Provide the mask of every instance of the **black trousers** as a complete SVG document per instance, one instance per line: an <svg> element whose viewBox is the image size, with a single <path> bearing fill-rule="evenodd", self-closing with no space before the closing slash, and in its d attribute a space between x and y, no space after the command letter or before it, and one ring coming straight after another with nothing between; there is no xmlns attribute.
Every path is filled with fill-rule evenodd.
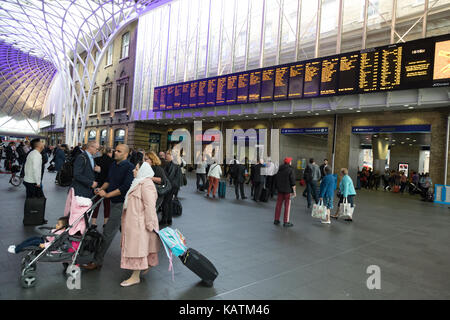
<svg viewBox="0 0 450 320"><path fill-rule="evenodd" d="M37 198L44 197L44 195L42 189L37 187L36 184L23 181L24 186L25 184L26 190L26 198Z"/></svg>
<svg viewBox="0 0 450 320"><path fill-rule="evenodd" d="M172 222L172 212L173 214L172 205L172 200L174 196L178 193L178 188L174 188L166 194L163 201L162 206L162 222L166 223L171 222Z"/></svg>
<svg viewBox="0 0 450 320"><path fill-rule="evenodd" d="M260 199L263 187L263 183L261 182L257 182L255 183L254 196L254 200L259 201Z"/></svg>
<svg viewBox="0 0 450 320"><path fill-rule="evenodd" d="M244 187L244 183L245 182L239 183L235 181L234 183L235 185L235 190L236 198L239 199L239 191L240 189L241 198L245 198Z"/></svg>
<svg viewBox="0 0 450 320"><path fill-rule="evenodd" d="M271 199L274 195L275 188L274 181L274 176L267 176L266 183L266 187L269 191L269 192Z"/></svg>
<svg viewBox="0 0 450 320"><path fill-rule="evenodd" d="M206 174L202 174L198 173L195 175L197 176L197 180L196 184L197 190L199 190L200 184L200 179L202 182L202 186L205 187L206 187Z"/></svg>

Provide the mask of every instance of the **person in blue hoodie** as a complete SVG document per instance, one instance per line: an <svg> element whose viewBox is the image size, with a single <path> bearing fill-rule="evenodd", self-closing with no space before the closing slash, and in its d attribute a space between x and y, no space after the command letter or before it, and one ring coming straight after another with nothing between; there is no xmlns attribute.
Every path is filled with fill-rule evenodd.
<svg viewBox="0 0 450 320"><path fill-rule="evenodd" d="M340 199L338 205L338 210L335 215L330 216L337 219L338 217L339 207L342 202L343 204L343 201L346 197L352 208L353 206L354 208L354 198L356 194L352 179L349 177L347 168L341 168L341 173L343 177L341 181L339 186L340 190ZM347 221L353 221L350 219L344 219Z"/></svg>
<svg viewBox="0 0 450 320"><path fill-rule="evenodd" d="M329 224L331 223L330 218L330 210L333 209L333 205L334 193L336 182L334 177L331 173L331 168L329 167L325 167L325 171L324 169L326 175L324 176L320 185L320 195L319 200L323 200L324 205L327 207L327 219L324 221L320 221L325 224Z"/></svg>

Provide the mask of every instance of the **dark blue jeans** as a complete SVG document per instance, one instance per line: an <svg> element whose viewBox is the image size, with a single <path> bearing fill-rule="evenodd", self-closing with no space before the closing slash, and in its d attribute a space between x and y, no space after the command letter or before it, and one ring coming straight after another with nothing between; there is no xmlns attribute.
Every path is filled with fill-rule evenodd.
<svg viewBox="0 0 450 320"><path fill-rule="evenodd" d="M32 237L27 239L18 245L16 246L15 251L17 253L21 252L25 247L35 246L39 246L40 244L45 243L44 239L41 237Z"/></svg>
<svg viewBox="0 0 450 320"><path fill-rule="evenodd" d="M314 181L307 182L307 189L306 187L307 195L307 200L308 206L311 206L311 196L313 197L316 204L318 203L319 199L318 195L319 191L318 188L317 181L313 180Z"/></svg>

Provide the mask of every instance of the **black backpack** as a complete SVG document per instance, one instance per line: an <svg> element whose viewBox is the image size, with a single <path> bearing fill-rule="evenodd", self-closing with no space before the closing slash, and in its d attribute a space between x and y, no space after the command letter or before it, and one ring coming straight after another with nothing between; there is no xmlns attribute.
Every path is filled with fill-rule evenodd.
<svg viewBox="0 0 450 320"><path fill-rule="evenodd" d="M313 180L312 174L312 170L311 166L307 166L304 171L304 180L307 182L309 182Z"/></svg>
<svg viewBox="0 0 450 320"><path fill-rule="evenodd" d="M62 186L70 186L72 182L73 178L73 165L71 161L66 161L63 165L57 176L57 180L59 185Z"/></svg>

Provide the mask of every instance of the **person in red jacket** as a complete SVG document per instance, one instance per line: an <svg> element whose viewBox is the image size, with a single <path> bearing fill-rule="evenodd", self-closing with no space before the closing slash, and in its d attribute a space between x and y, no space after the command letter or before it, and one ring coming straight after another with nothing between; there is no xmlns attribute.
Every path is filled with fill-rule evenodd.
<svg viewBox="0 0 450 320"><path fill-rule="evenodd" d="M274 224L279 226L280 222L281 209L284 201L285 208L284 215L284 227L291 227L294 225L289 222L290 214L291 195L293 197L297 196L296 195L295 176L293 168L291 166L292 160L291 156L284 159L284 164L280 166L278 172L275 177L275 186L278 191L278 195L275 213L275 217Z"/></svg>

